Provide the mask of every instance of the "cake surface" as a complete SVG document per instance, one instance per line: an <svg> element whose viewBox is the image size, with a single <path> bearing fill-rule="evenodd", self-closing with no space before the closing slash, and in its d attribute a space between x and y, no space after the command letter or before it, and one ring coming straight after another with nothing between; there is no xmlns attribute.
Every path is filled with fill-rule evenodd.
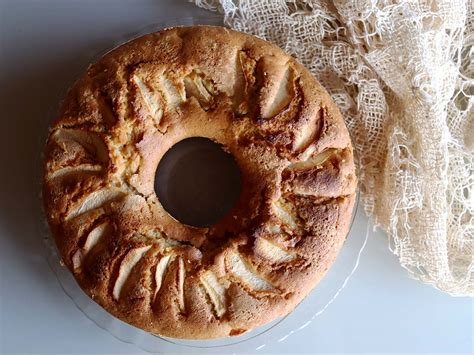
<svg viewBox="0 0 474 355"><path fill-rule="evenodd" d="M173 28L141 37L116 48L90 67L69 92L51 129L46 150L43 196L47 219L64 263L72 272L82 289L95 301L118 318L153 333L175 338L204 339L240 334L288 313L305 297L324 275L337 256L348 232L357 184L350 138L340 113L326 92L303 66L276 46L252 36L218 27L197 26ZM164 210L154 190L155 171L162 157L175 143L190 137L205 137L223 145L234 157L241 171L242 190L238 202L227 216L207 229L183 225Z"/></svg>

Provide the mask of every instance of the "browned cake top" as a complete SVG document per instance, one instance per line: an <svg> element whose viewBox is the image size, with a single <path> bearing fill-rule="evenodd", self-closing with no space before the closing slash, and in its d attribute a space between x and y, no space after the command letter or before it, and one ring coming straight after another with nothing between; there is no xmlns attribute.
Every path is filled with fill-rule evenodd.
<svg viewBox="0 0 474 355"><path fill-rule="evenodd" d="M318 282L336 257L348 231L354 201L356 182L350 138L339 111L321 86L304 67L277 47L255 37L217 27L184 27L170 29L138 38L112 51L91 67L69 92L57 120L52 126L47 148L43 195L48 220L64 262L88 295L114 315L136 326L161 335L180 338L212 338L239 334L290 312ZM171 146L188 137L207 137L221 144L233 155L241 170L242 192L237 204L227 216L210 228L196 228L179 223L164 210L154 191L154 175L160 159Z"/></svg>

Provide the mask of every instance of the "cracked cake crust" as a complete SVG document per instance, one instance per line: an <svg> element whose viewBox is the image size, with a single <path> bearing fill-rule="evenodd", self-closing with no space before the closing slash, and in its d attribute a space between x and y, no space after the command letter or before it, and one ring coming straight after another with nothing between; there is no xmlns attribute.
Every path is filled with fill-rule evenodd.
<svg viewBox="0 0 474 355"><path fill-rule="evenodd" d="M303 66L276 46L252 36L218 27L197 26L172 28L135 39L113 50L88 68L87 72L70 90L52 127L47 144L43 193L46 215L64 264L71 270L82 289L94 300L118 318L150 332L174 338L203 339L240 334L288 313L305 297L324 275L336 257L348 232L357 181L350 138L340 113L327 93ZM188 137L205 137L221 144L235 159L241 171L242 191L237 204L220 222L207 228L196 228L179 223L165 211L154 191L155 172L161 158L174 144Z"/></svg>

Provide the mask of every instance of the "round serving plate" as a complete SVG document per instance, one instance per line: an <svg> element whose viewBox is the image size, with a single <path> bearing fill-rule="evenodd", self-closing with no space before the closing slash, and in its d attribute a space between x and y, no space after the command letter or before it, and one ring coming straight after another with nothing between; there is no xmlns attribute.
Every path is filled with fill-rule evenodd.
<svg viewBox="0 0 474 355"><path fill-rule="evenodd" d="M59 283L64 291L84 314L99 326L121 341L134 344L146 351L157 353L194 353L264 351L267 344L284 341L294 334L308 327L321 313L325 311L345 286L356 268L367 239L366 222L363 210L358 208L359 197L357 197L352 217L351 228L341 252L327 274L311 293L287 316L276 320L268 324L238 336L224 338L212 340L185 340L163 337L149 333L128 324L112 316L85 294L81 289L68 269L62 265L61 260L49 230L46 222L42 221L40 228L44 241L46 258ZM205 25L222 25L221 17L211 15L207 17L187 17L156 24L145 28L125 38L120 38L110 46L110 50L132 39L147 33L159 31L164 28L176 26ZM90 62L95 62L108 51L91 56Z"/></svg>

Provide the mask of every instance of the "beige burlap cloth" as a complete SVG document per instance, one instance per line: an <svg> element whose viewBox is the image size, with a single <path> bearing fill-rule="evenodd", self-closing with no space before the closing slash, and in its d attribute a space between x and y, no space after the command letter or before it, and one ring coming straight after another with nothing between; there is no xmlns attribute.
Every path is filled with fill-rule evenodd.
<svg viewBox="0 0 474 355"><path fill-rule="evenodd" d="M410 275L453 295L474 295L473 260L474 222L474 21L472 0L398 0L305 0L193 0L198 6L223 13L226 26L255 35L275 43L301 61L327 89L341 110L351 133L359 164L361 204L376 226L383 227L390 239L390 246Z"/></svg>

